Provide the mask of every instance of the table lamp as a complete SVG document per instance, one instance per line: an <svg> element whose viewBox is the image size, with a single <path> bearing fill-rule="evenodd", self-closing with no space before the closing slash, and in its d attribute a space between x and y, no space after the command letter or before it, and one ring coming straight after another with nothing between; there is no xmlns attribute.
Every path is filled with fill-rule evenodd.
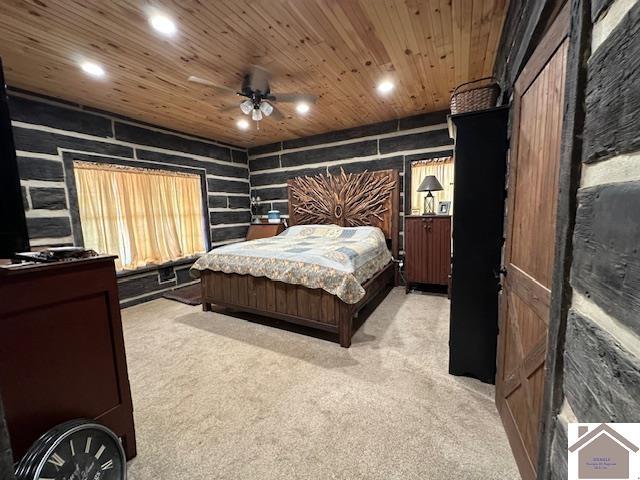
<svg viewBox="0 0 640 480"><path fill-rule="evenodd" d="M443 187L438 180L434 175L427 175L422 181L417 190L417 191L422 192L427 192L424 198L424 206L423 215L435 215L434 207L434 198L431 191L442 191Z"/></svg>

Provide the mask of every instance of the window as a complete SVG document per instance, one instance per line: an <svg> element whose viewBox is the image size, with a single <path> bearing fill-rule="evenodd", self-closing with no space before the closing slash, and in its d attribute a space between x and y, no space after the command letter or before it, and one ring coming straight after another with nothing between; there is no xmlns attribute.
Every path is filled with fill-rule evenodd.
<svg viewBox="0 0 640 480"><path fill-rule="evenodd" d="M196 175L75 161L74 165L79 211L85 247L101 253L119 255L115 265L118 270L131 270L151 264L160 264L203 253L205 249L205 231L200 178Z"/></svg>
<svg viewBox="0 0 640 480"><path fill-rule="evenodd" d="M424 178L428 175L434 175L443 187L442 191L432 192L434 199L436 212L439 201L453 201L454 175L454 164L451 157L442 157L438 158L416 161L411 164L411 210L419 210L422 214L424 199L426 192L418 192L417 189ZM449 213L452 213L453 205Z"/></svg>

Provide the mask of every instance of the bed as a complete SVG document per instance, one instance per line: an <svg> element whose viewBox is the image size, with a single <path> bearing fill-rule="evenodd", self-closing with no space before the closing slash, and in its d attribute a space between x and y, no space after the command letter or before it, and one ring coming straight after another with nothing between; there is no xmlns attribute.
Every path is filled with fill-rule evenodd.
<svg viewBox="0 0 640 480"><path fill-rule="evenodd" d="M349 347L356 325L355 320L362 309L382 298L397 281L397 269L393 258L397 258L399 235L399 183L397 170L351 174L339 173L295 178L288 181L290 228L278 236L229 245L215 249L200 258L191 268L192 275L201 278L203 310L210 311L213 304L235 310L257 314L336 333L341 347Z"/></svg>

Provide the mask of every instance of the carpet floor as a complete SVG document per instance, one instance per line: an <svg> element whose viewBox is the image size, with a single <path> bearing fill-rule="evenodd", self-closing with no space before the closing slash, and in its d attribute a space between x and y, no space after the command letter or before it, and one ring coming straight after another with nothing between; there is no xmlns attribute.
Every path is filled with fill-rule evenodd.
<svg viewBox="0 0 640 480"><path fill-rule="evenodd" d="M508 480L520 478L493 402L493 387L471 379L447 375L449 301L444 297L414 293L406 296L403 288L394 288L354 336L350 350L325 340L251 322L164 299L155 300L123 310L123 322L137 436L138 456L128 464L128 480L226 479L230 480L323 479L422 479Z"/></svg>

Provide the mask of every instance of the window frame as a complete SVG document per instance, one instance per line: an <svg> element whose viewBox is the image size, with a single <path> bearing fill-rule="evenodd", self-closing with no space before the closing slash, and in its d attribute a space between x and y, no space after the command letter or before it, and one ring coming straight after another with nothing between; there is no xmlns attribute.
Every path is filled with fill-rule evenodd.
<svg viewBox="0 0 640 480"><path fill-rule="evenodd" d="M445 150L441 151L425 154L412 155L411 157L405 157L404 190L404 211L405 215L411 215L412 207L412 167L414 163L426 160L434 160L440 158L450 157L453 164L455 165L455 159L453 150ZM422 206L418 206L418 207L422 212ZM436 211L438 206L435 205ZM455 181L455 174L454 176L454 183Z"/></svg>
<svg viewBox="0 0 640 480"><path fill-rule="evenodd" d="M182 166L131 159L118 158L99 156L86 153L62 152L63 165L68 196L69 211L71 218L74 245L84 247L81 218L79 210L75 177L74 161L90 162L107 165L120 165L150 170L171 171L198 175L200 179L202 205L205 229L205 251L211 250L211 227L209 218L208 195L206 172L204 168L188 166ZM167 266L171 266L185 262L193 261L198 257L191 256L160 264L151 264L131 270L119 271L117 276L124 276Z"/></svg>

